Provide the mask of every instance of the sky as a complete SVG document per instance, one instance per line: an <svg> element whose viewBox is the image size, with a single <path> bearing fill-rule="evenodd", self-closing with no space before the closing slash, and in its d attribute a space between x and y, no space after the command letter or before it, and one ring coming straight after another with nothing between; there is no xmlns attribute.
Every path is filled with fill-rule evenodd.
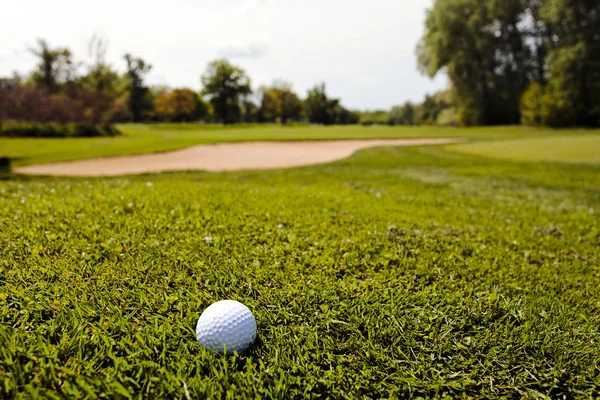
<svg viewBox="0 0 600 400"><path fill-rule="evenodd" d="M79 0L20 0L3 4L0 20L0 76L10 76L14 70L25 74L33 69L36 60L27 49L34 47L38 38L44 38L53 47L68 47L78 60L89 61L88 44L94 33L108 41L107 61L118 70L124 70L123 54L129 52L153 65L147 84L201 89L200 77L209 62L218 58L225 58L246 70L254 88L282 79L290 82L302 98L315 83L326 82L328 96L339 98L346 107L354 109L386 109L407 101L420 102L424 96L448 87L447 78L441 74L433 80L418 73L415 48L423 33L426 11L434 0L127 0L108 0L91 2Z"/></svg>

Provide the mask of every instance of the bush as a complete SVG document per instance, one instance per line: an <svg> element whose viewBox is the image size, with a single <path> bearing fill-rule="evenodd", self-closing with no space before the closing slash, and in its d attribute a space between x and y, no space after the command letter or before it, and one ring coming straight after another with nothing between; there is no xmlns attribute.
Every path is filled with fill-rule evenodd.
<svg viewBox="0 0 600 400"><path fill-rule="evenodd" d="M447 108L441 111L437 117L436 125L441 126L458 126L459 124L457 109L453 107Z"/></svg>
<svg viewBox="0 0 600 400"><path fill-rule="evenodd" d="M0 157L0 173L9 172L10 172L11 168L11 162L10 158L6 157Z"/></svg>
<svg viewBox="0 0 600 400"><path fill-rule="evenodd" d="M84 122L94 124L114 121L113 116L122 116L114 108L117 100L114 96L100 93L96 91L78 87L65 88L57 93L52 93L46 89L27 86L0 86L0 120L45 123L50 123L54 122L63 124Z"/></svg>
<svg viewBox="0 0 600 400"><path fill-rule="evenodd" d="M17 137L40 138L55 138L78 137L103 137L120 135L120 133L113 125L98 125L82 123L63 124L49 123L31 123L9 122L0 125L0 137Z"/></svg>
<svg viewBox="0 0 600 400"><path fill-rule="evenodd" d="M375 124L384 125L388 124L389 116L387 111L383 110L376 110L374 111L366 111L359 113L360 119L360 123L366 126L377 125Z"/></svg>
<svg viewBox="0 0 600 400"><path fill-rule="evenodd" d="M522 125L537 126L541 125L543 121L542 114L542 100L544 93L542 86L536 82L532 82L522 95L520 104L521 118Z"/></svg>

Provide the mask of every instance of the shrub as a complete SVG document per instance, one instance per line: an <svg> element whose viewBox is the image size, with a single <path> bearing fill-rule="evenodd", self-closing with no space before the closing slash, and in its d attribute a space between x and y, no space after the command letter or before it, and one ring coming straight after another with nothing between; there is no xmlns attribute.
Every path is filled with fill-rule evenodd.
<svg viewBox="0 0 600 400"><path fill-rule="evenodd" d="M520 104L521 118L521 122L523 125L538 126L542 124L543 120L542 113L543 113L542 106L542 100L544 93L542 86L536 82L532 82L522 95Z"/></svg>
<svg viewBox="0 0 600 400"><path fill-rule="evenodd" d="M65 89L57 93L52 93L46 89L27 86L16 86L14 87L0 87L0 120L9 121L38 122L49 123L49 122L68 123L85 122L95 124L114 121L113 116L121 116L113 108L117 99L112 96L81 88L75 87Z"/></svg>
<svg viewBox="0 0 600 400"><path fill-rule="evenodd" d="M436 125L443 126L458 126L459 124L457 109L453 107L444 109L440 112L438 116L436 121Z"/></svg>
<svg viewBox="0 0 600 400"><path fill-rule="evenodd" d="M0 173L9 172L10 172L11 168L11 162L10 158L6 157L0 157Z"/></svg>
<svg viewBox="0 0 600 400"><path fill-rule="evenodd" d="M54 123L34 123L9 122L0 124L0 137L18 137L41 138L54 138L77 137L91 137L114 136L120 135L120 133L113 125L97 125L85 123L60 124Z"/></svg>

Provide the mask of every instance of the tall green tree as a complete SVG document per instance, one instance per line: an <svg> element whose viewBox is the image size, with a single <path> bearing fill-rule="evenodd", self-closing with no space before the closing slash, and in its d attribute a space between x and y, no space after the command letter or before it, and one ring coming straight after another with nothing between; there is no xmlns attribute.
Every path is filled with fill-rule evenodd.
<svg viewBox="0 0 600 400"><path fill-rule="evenodd" d="M339 99L329 99L326 93L326 86L324 82L310 89L304 103L307 117L310 123L329 125L334 123L334 110L339 104Z"/></svg>
<svg viewBox="0 0 600 400"><path fill-rule="evenodd" d="M415 106L410 102L406 102L403 106L399 106L393 107L388 116L388 123L391 125L413 125L416 123L415 118Z"/></svg>
<svg viewBox="0 0 600 400"><path fill-rule="evenodd" d="M241 101L243 96L251 94L250 80L244 70L231 64L226 59L220 59L210 63L201 78L203 86L203 94L208 97L213 107L214 113L217 120L225 124L239 121L241 114Z"/></svg>
<svg viewBox="0 0 600 400"><path fill-rule="evenodd" d="M533 82L523 94L520 101L522 121L521 119L522 125L535 126L541 125L543 121L542 111L543 107L542 103L543 95L543 87L537 82Z"/></svg>
<svg viewBox="0 0 600 400"><path fill-rule="evenodd" d="M297 94L293 92L291 83L283 81L275 81L271 87L262 87L261 90L262 95L260 112L264 120L273 122L278 120L281 124L285 124L290 120L297 120L301 119L303 110L302 103Z"/></svg>
<svg viewBox="0 0 600 400"><path fill-rule="evenodd" d="M305 113L307 118L310 123L329 125L334 124L355 124L360 122L361 117L359 113L348 110L342 106L339 99L329 98L326 92L326 88L325 83L321 83L309 90L307 97L304 102Z"/></svg>
<svg viewBox="0 0 600 400"><path fill-rule="evenodd" d="M532 0L435 0L433 7L427 14L425 34L417 48L419 67L426 74L433 76L443 70L447 72L456 94L460 121L465 125L484 124L507 124L518 123L520 119L519 104L520 96L532 80L541 80L544 70L537 55L543 54L544 40L539 38L545 34L535 19L540 2Z"/></svg>
<svg viewBox="0 0 600 400"><path fill-rule="evenodd" d="M543 101L545 123L558 126L573 125L596 126L600 125L600 0L546 0L543 5L540 14L552 35L548 58L548 85Z"/></svg>
<svg viewBox="0 0 600 400"><path fill-rule="evenodd" d="M406 125L414 125L415 123L415 106L410 102L406 102L403 108L403 118L405 122Z"/></svg>
<svg viewBox="0 0 600 400"><path fill-rule="evenodd" d="M127 64L127 73L129 97L128 104L133 120L133 121L137 122L142 120L146 111L152 109L152 103L148 96L149 90L144 84L144 79L148 72L151 70L152 66L146 63L140 58L136 58L127 53L124 57Z"/></svg>
<svg viewBox="0 0 600 400"><path fill-rule="evenodd" d="M334 123L339 125L358 124L360 121L360 114L356 111L350 110L340 105L339 105L335 111L335 119Z"/></svg>
<svg viewBox="0 0 600 400"><path fill-rule="evenodd" d="M108 42L100 36L94 35L90 40L88 44L88 54L92 61L89 64L87 73L80 78L80 83L84 88L113 97L125 88L122 78L119 75L106 61L106 55L108 47Z"/></svg>
<svg viewBox="0 0 600 400"><path fill-rule="evenodd" d="M260 118L260 109L259 107L250 96L244 96L241 102L242 116L242 121L245 123L254 123L259 122Z"/></svg>
<svg viewBox="0 0 600 400"><path fill-rule="evenodd" d="M367 126L375 124L383 125L386 124L393 124L390 119L390 112L383 110L367 110L359 113L359 120L362 124Z"/></svg>
<svg viewBox="0 0 600 400"><path fill-rule="evenodd" d="M39 38L37 48L31 48L30 51L39 59L38 64L31 76L32 82L37 86L46 88L51 92L56 92L63 84L71 82L75 79L76 75L77 67L72 58L72 53L66 48L60 48L52 49L45 40Z"/></svg>

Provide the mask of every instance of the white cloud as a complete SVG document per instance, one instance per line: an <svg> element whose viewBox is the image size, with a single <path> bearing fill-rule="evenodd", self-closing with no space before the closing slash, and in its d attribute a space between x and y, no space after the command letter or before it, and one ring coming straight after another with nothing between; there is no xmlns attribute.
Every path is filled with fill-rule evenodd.
<svg viewBox="0 0 600 400"><path fill-rule="evenodd" d="M172 87L186 86L200 89L200 76L210 61L226 55L236 64L246 69L255 87L282 78L292 83L302 96L317 82L325 81L331 96L340 97L346 106L358 108L387 108L407 100L420 101L426 93L445 87L446 79L442 77L433 81L417 73L414 49L422 33L426 7L430 7L433 0L370 0L366 2L355 0L172 0L166 3L162 0L108 0L92 3L75 0L25 0L18 2L8 2L0 15L0 54L4 59L0 66L0 76L10 75L14 69L24 72L32 71L34 60L25 50L40 37L47 39L53 46L68 46L79 59L87 59L87 42L95 32L102 32L109 40L108 59L116 68L123 69L122 55L126 52L142 57L154 66L149 81L155 83L167 83ZM21 51L21 55L11 54L16 47Z"/></svg>

